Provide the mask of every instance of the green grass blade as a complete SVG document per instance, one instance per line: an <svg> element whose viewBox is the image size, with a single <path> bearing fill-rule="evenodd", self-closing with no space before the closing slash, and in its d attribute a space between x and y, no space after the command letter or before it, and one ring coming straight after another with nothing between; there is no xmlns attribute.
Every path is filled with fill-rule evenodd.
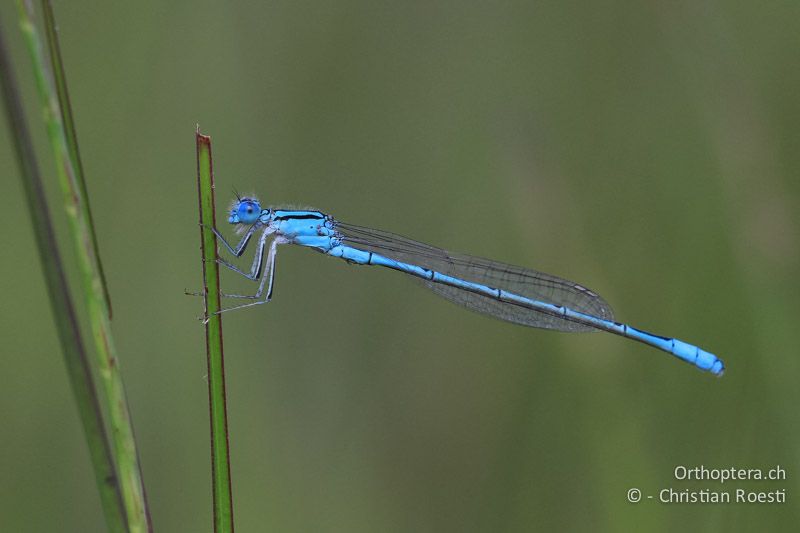
<svg viewBox="0 0 800 533"><path fill-rule="evenodd" d="M211 149L211 137L200 134L199 127L196 133L197 157L197 171L199 202L203 279L206 325L206 335L212 459L212 478L214 529L215 533L226 533L233 532L233 509L231 487L224 367L221 315L215 313L221 309L219 282L219 266L216 262L217 243L215 234L209 229L215 226L215 209L213 171Z"/></svg>
<svg viewBox="0 0 800 533"><path fill-rule="evenodd" d="M120 488L114 466L87 355L81 334L75 309L71 299L61 258L56 242L55 234L31 140L26 123L13 72L5 46L2 28L0 26L0 78L4 103L11 135L20 169L20 174L39 256L49 296L50 304L71 386L75 398L88 446L108 530L115 533L127 532L127 522Z"/></svg>
<svg viewBox="0 0 800 533"><path fill-rule="evenodd" d="M96 349L95 365L103 386L103 402L106 408L111 428L111 439L130 532L137 533L152 530L149 517L130 415L112 333L110 327L109 315L94 257L89 222L85 217L86 210L82 206L86 200L76 179L58 107L58 102L50 74L43 57L41 42L33 22L31 5L21 0L17 0L20 24L30 55L48 134L56 163L56 172L64 199L70 233L73 238L88 316Z"/></svg>
<svg viewBox="0 0 800 533"><path fill-rule="evenodd" d="M98 273L110 319L112 312L110 296L106 279L100 256L95 227L93 220L83 168L78 145L75 125L67 87L66 76L62 61L54 14L50 0L42 0L41 4L44 16L44 25L49 51L54 82L58 98L62 123L76 180L80 188L83 199L81 206L84 211L83 216L87 221L93 250L93 256L96 262L95 268Z"/></svg>

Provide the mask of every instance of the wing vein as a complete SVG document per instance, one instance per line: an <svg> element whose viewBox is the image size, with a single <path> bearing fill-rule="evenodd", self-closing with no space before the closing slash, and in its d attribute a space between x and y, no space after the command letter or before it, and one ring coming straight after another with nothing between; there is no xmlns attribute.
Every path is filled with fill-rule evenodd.
<svg viewBox="0 0 800 533"><path fill-rule="evenodd" d="M483 258L448 251L388 232L336 221L334 226L343 244L383 255L392 259L434 270L446 275L508 291L535 300L561 306L607 320L613 320L613 312L607 302L593 291L584 286L552 275ZM425 286L439 296L474 311L513 323L534 327L564 331L597 331L592 327L566 319L562 316L549 314L481 295L444 284L421 280Z"/></svg>

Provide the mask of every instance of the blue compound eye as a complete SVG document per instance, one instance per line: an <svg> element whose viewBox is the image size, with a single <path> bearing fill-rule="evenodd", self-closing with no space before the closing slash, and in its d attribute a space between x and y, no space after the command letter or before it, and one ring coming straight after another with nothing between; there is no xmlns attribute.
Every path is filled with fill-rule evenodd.
<svg viewBox="0 0 800 533"><path fill-rule="evenodd" d="M243 199L239 204L236 214L240 223L251 224L255 222L259 217L261 212L261 208L259 204L256 200L248 199Z"/></svg>

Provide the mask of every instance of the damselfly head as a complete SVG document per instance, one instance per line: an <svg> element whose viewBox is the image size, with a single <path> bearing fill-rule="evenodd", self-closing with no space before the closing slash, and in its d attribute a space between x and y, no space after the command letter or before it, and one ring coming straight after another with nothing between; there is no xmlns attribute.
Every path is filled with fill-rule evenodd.
<svg viewBox="0 0 800 533"><path fill-rule="evenodd" d="M248 225L253 224L259 219L262 210L259 201L254 197L242 197L235 200L231 207L229 219L229 223L234 224L243 224Z"/></svg>

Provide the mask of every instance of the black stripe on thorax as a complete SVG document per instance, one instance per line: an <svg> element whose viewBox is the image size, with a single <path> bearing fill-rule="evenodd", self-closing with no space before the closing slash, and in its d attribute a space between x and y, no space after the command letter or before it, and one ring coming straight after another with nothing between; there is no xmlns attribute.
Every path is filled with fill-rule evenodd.
<svg viewBox="0 0 800 533"><path fill-rule="evenodd" d="M274 220L282 221L283 220L304 220L308 219L319 220L326 218L322 213L318 213L314 214L310 213L306 213L304 214L291 214L281 215L275 216Z"/></svg>

